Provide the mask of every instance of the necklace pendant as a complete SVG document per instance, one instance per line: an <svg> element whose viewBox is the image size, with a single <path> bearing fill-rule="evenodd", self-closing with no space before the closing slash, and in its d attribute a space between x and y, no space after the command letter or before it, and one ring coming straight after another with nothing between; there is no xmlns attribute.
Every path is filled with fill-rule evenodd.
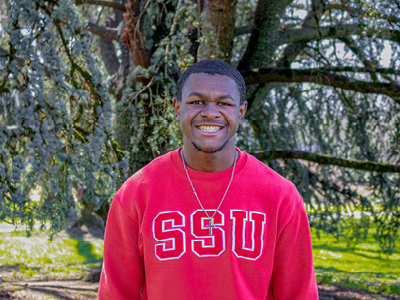
<svg viewBox="0 0 400 300"><path fill-rule="evenodd" d="M209 225L208 225L205 227L209 228L209 235L213 235L212 230L214 228L216 228L213 221L213 217L212 216L209 220Z"/></svg>
<svg viewBox="0 0 400 300"><path fill-rule="evenodd" d="M209 216L201 203L194 187L189 175L185 162L183 154L183 148L180 152L180 155L183 163L183 167L186 173L189 182L193 192L200 206L209 219L209 224L205 226L210 229L209 230L209 235L213 235L212 229L216 227L213 220L215 214L219 209L223 202L231 184L234 176L236 163L237 159L237 153L238 153L235 149L235 159L234 159L232 172L230 180L226 190L220 202L220 203L215 211L214 215L211 217Z"/></svg>

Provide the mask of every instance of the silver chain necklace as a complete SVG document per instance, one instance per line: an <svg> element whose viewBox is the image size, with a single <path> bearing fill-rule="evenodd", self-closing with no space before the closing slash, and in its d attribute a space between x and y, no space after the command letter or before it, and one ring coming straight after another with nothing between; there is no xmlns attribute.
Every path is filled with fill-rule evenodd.
<svg viewBox="0 0 400 300"><path fill-rule="evenodd" d="M209 235L212 235L212 229L215 228L214 221L214 217L217 212L222 204L223 201L228 191L230 186L233 179L235 168L237 158L236 149L235 152L235 158L233 166L233 169L230 181L226 190L218 207L215 211L213 215L210 217L210 216L204 208L202 204L199 199L195 189L188 173L188 172L183 155L183 147L180 152L180 156L181 156L183 162L183 166L187 176L189 182L192 188L194 194L200 206L209 219L209 225L205 226L210 229L209 230Z"/></svg>

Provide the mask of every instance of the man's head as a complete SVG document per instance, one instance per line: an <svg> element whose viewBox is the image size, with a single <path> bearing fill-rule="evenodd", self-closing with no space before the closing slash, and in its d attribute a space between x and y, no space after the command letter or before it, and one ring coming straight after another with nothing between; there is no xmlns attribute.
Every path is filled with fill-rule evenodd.
<svg viewBox="0 0 400 300"><path fill-rule="evenodd" d="M178 96L174 101L175 112L176 118L179 122L184 136L184 145L188 152L191 149L206 153L213 153L223 151L234 153L234 136L239 126L242 122L247 108L247 103L244 99L244 82L240 73L235 69L226 63L221 61L210 60L208 61L202 61L189 68L182 76L179 82Z"/></svg>
<svg viewBox="0 0 400 300"><path fill-rule="evenodd" d="M205 73L211 75L225 75L231 78L235 81L240 97L240 105L244 104L246 91L244 79L239 71L227 63L223 61L217 60L205 60L198 62L191 66L183 73L178 82L177 99L182 102L182 91L190 75L198 73Z"/></svg>

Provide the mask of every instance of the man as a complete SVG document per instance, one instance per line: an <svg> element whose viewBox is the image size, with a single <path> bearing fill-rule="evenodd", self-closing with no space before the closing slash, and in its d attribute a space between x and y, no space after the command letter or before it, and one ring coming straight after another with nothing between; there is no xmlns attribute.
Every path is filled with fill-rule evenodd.
<svg viewBox="0 0 400 300"><path fill-rule="evenodd" d="M178 83L178 95L174 102L175 112L183 133L184 147L157 158L126 181L115 196L110 210L106 229L104 249L104 260L98 299L230 299L283 299L287 300L304 299L318 299L313 263L309 226L302 199L293 184L253 157L235 147L235 134L244 117L247 106L245 99L245 84L240 73L226 62L209 60L196 63L185 71Z"/></svg>

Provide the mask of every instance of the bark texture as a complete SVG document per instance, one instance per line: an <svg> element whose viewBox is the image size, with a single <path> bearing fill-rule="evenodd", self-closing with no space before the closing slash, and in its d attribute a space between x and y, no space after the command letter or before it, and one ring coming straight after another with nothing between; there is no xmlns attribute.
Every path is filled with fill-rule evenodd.
<svg viewBox="0 0 400 300"><path fill-rule="evenodd" d="M265 67L269 65L278 44L280 35L278 30L280 27L280 18L283 14L286 8L293 0L259 0L257 6L250 38L245 52L238 66L238 70L246 70Z"/></svg>
<svg viewBox="0 0 400 300"><path fill-rule="evenodd" d="M118 38L117 29L113 28L106 27L98 25L94 23L89 22L87 29L87 30L96 35L105 39L112 40L118 40Z"/></svg>
<svg viewBox="0 0 400 300"><path fill-rule="evenodd" d="M209 24L214 28L217 39L217 43L219 47L219 53L214 53L216 54L215 59L220 59L229 62L232 54L233 39L235 35L235 12L236 8L237 0L205 0L204 10L206 17L205 24ZM208 36L207 27L203 26L205 32L203 32L203 36Z"/></svg>
<svg viewBox="0 0 400 300"><path fill-rule="evenodd" d="M129 50L130 56L134 66L141 66L144 68L148 68L150 61L151 53L146 47L142 28L143 24L142 18L144 14L141 10L139 0L129 0L126 6L126 12L124 15L126 26L124 40ZM147 82L147 80L143 77L137 79L140 81Z"/></svg>

